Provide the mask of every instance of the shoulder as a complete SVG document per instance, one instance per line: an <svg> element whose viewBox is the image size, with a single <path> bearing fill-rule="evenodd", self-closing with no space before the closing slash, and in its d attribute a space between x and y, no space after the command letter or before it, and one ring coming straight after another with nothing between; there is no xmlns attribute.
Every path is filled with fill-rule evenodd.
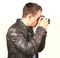
<svg viewBox="0 0 60 58"><path fill-rule="evenodd" d="M14 24L9 27L11 28L9 28L7 33L10 33L8 34L13 33L18 33L16 34L20 33L19 34L21 33L25 35L26 37L27 33L26 27L23 22L21 22L18 18L17 20Z"/></svg>

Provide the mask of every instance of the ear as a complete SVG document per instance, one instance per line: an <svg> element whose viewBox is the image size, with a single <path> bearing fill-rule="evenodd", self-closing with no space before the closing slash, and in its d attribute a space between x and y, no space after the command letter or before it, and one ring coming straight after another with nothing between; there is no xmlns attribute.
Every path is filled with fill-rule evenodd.
<svg viewBox="0 0 60 58"><path fill-rule="evenodd" d="M32 14L29 14L27 16L30 20L32 16Z"/></svg>

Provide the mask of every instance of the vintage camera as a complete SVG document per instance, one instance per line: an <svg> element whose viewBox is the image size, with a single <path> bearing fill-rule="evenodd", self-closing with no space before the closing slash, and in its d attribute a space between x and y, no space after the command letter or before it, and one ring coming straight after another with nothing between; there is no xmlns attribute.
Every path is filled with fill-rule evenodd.
<svg viewBox="0 0 60 58"><path fill-rule="evenodd" d="M43 15L41 15L41 20L45 18L45 16ZM48 20L48 24L50 24L50 20L51 19L47 18Z"/></svg>

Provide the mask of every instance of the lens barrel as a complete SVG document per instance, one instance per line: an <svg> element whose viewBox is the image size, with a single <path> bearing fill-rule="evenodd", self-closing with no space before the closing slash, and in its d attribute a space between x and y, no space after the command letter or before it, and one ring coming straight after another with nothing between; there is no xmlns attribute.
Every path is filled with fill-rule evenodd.
<svg viewBox="0 0 60 58"><path fill-rule="evenodd" d="M41 15L41 20L45 18L45 16L43 15ZM51 19L47 18L48 20L48 24L50 24L50 20Z"/></svg>

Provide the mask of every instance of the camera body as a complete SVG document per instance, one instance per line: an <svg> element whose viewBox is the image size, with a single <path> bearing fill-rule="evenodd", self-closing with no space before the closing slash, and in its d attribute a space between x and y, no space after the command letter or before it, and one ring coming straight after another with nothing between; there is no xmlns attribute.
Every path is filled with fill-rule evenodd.
<svg viewBox="0 0 60 58"><path fill-rule="evenodd" d="M41 20L42 20L46 17L44 15L41 15ZM50 24L50 20L51 19L47 18L48 20L48 24Z"/></svg>

